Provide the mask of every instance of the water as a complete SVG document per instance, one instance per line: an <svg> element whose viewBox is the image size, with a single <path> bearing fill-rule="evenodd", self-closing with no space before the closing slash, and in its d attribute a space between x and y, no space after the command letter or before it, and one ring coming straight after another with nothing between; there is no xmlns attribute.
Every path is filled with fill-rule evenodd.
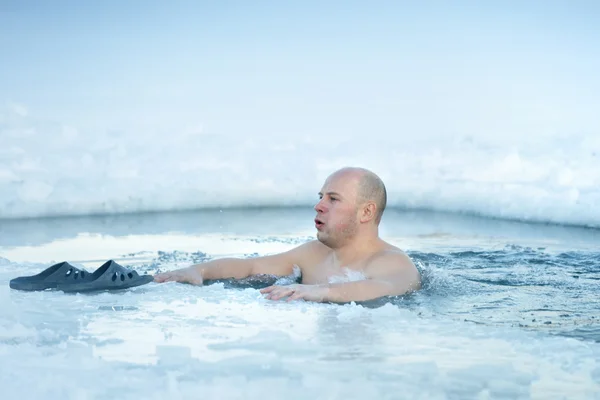
<svg viewBox="0 0 600 400"><path fill-rule="evenodd" d="M38 271L54 260L66 259L92 270L110 257L144 272L173 269L215 257L228 256L250 257L285 250L314 237L310 225L312 211L299 208L214 211L111 217L10 221L0 231L0 295L3 306L0 312L0 378L5 398L64 398L81 399L128 398L208 398L299 398L414 398L431 399L489 398L600 399L600 318L597 295L599 271L596 230L506 222L448 214L389 210L382 227L385 238L407 250L424 273L424 289L416 294L360 304L281 303L265 300L257 290L275 279L212 282L202 288L178 284L151 284L118 293L67 295L57 292L22 293L8 289L9 278Z"/></svg>

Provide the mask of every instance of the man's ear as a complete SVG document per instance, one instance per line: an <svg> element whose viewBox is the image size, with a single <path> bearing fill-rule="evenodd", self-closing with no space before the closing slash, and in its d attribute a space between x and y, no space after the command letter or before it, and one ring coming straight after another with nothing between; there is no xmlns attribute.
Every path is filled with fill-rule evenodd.
<svg viewBox="0 0 600 400"><path fill-rule="evenodd" d="M364 206L361 218L361 222L367 222L373 220L376 216L376 206L374 202L367 202Z"/></svg>

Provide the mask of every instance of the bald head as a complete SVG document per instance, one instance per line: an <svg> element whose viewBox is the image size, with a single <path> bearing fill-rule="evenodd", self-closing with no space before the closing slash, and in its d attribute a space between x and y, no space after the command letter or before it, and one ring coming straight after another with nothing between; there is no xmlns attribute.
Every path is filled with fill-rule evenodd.
<svg viewBox="0 0 600 400"><path fill-rule="evenodd" d="M387 203L387 192L383 181L375 174L370 171L366 171L360 178L358 188L358 197L360 202L364 202L373 201L376 205L376 210L377 210L375 219L376 223L380 222Z"/></svg>
<svg viewBox="0 0 600 400"><path fill-rule="evenodd" d="M363 168L347 167L337 171L331 175L344 179L351 179L356 183L357 203L362 203L372 201L376 206L376 214L375 218L376 224L380 222L387 203L387 193L386 188L383 182L376 174L369 170Z"/></svg>

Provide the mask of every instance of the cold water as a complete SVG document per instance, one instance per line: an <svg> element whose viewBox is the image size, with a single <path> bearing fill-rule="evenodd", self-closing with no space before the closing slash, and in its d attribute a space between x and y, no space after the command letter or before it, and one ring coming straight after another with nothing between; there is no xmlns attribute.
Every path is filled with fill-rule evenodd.
<svg viewBox="0 0 600 400"><path fill-rule="evenodd" d="M22 293L8 289L9 278L38 272L52 261L65 259L92 270L109 257L143 272L155 273L222 256L250 257L281 251L312 239L310 209L258 209L95 218L34 220L4 224L1 232L0 313L0 367L4 398L62 398L85 399L132 398L222 398L412 398L456 399L465 398L600 398L600 319L597 293L599 276L596 230L513 223L437 213L413 213L390 210L383 228L387 239L405 249L421 269L425 282L423 290L413 295L357 304L318 304L302 302L276 302L264 299L257 289L275 282L288 285L298 277L211 282L202 288L178 284L151 284L122 292L76 295L53 292Z"/></svg>

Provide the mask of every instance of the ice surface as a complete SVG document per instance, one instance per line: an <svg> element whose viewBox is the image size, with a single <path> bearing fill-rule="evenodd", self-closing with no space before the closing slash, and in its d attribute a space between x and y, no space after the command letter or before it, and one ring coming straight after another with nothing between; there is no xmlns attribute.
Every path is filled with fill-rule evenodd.
<svg viewBox="0 0 600 400"><path fill-rule="evenodd" d="M403 131L396 135L368 133L373 140L368 146L358 145L359 137L337 133L328 136L272 134L245 136L243 132L218 135L203 131L191 131L183 129L131 131L87 130L71 126L67 122L44 120L13 106L0 110L0 218L100 214L224 207L313 205L325 177L335 169L347 165L363 166L377 171L387 184L390 207L429 209L474 213L494 217L600 227L600 211L595 205L600 202L600 139L594 134L525 136L511 135L448 136L431 134L414 137Z"/></svg>

